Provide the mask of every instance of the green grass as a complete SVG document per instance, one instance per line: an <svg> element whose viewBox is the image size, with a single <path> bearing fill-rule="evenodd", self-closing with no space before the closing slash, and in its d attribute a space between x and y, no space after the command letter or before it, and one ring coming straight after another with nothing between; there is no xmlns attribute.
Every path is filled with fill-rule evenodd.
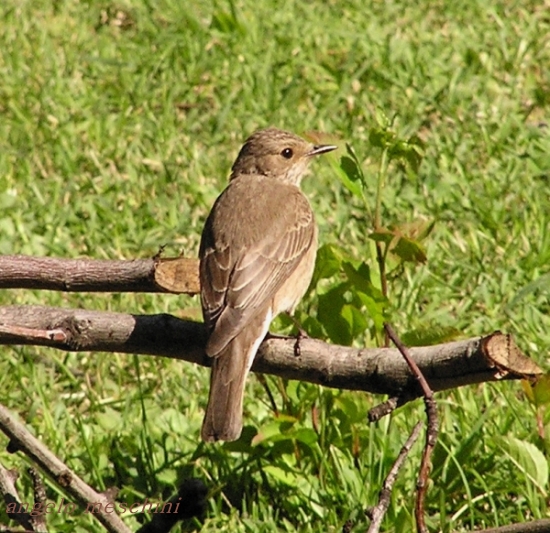
<svg viewBox="0 0 550 533"><path fill-rule="evenodd" d="M402 138L416 134L424 140L426 153L416 178L392 164L383 199L383 222L388 225L424 217L437 220L427 243L428 263L406 270L391 283L392 320L399 333L430 326L453 326L469 337L501 329L514 335L520 346L544 368L550 347L549 288L538 280L550 270L550 136L548 126L550 99L550 16L539 1L444 3L285 2L280 8L265 0L225 2L4 1L0 15L0 253L66 257L121 258L150 257L166 244L166 255L196 255L203 219L223 186L242 140L256 128L273 124L300 133L318 129L350 142L361 161L374 194L379 155L367 142L378 108L394 119L393 127ZM365 530L364 508L373 504L384 476L415 420L424 415L421 404L413 404L372 428L365 421L366 410L382 399L268 378L282 412L294 419L275 420L262 387L251 377L245 403L246 436L252 437L259 428L273 436L255 447L207 446L199 443L199 429L207 395L208 371L177 361L109 354L65 354L44 349L3 347L0 365L0 397L48 446L97 489L118 485L120 502L169 497L182 477L202 477L214 491L202 531L339 531L349 518L357 531ZM441 431L428 498L431 531L452 532L548 516L548 479L537 479L550 453L549 415L540 411L547 436L539 438L535 413L517 382L485 385L440 394ZM321 244L335 244L376 271L365 207L339 183L326 160L320 160L304 186L317 214ZM148 313L198 313L198 299L165 295L105 295L2 291L0 303L41 304ZM412 497L419 454L417 445L398 482L384 530L411 532ZM80 515L47 516L54 531L101 531L91 518ZM330 280L308 296L300 311L316 315L318 294L327 290ZM21 458L2 452L2 463L22 470ZM319 408L320 432L312 430L311 406ZM50 483L47 495L56 502L63 494ZM21 492L30 498L30 480L23 475ZM361 344L371 337L359 335L354 342ZM0 508L0 524L8 519Z"/></svg>

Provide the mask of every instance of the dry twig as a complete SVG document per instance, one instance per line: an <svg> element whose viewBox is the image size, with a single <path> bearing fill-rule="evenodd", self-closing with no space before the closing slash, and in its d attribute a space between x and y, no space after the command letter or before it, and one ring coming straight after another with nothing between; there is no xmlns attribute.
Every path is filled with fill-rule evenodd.
<svg viewBox="0 0 550 533"><path fill-rule="evenodd" d="M31 516L29 512L21 508L22 502L15 486L15 482L18 477L18 473L14 470L8 470L0 463L0 491L3 496L5 503L8 517L17 522L27 531L34 532L38 530L35 527L35 517ZM10 508L14 506L21 512L10 512Z"/></svg>
<svg viewBox="0 0 550 533"><path fill-rule="evenodd" d="M90 504L100 503L99 512L93 512L94 516L100 521L109 533L130 533L129 529L116 513L105 512L105 506L113 502L103 494L98 493L85 483L22 425L16 419L5 406L0 404L0 428L11 440L9 449L21 451L34 461L56 483L65 490L81 504L86 507Z"/></svg>
<svg viewBox="0 0 550 533"><path fill-rule="evenodd" d="M417 529L420 533L427 533L427 527L425 521L425 514L424 503L427 490L431 456L436 443L439 427L438 421L437 406L434 399L433 392L420 369L409 352L409 350L401 341L393 329L388 323L383 326L392 341L397 347L403 356L422 389L428 421L426 435L426 442L423 451L417 484L417 495L415 509L415 514Z"/></svg>
<svg viewBox="0 0 550 533"><path fill-rule="evenodd" d="M384 516L389 506L391 498L391 493L399 472L403 465L406 458L412 447L418 438L422 425L419 421L413 429L407 440L401 449L381 488L377 505L369 511L371 522L367 533L378 533Z"/></svg>

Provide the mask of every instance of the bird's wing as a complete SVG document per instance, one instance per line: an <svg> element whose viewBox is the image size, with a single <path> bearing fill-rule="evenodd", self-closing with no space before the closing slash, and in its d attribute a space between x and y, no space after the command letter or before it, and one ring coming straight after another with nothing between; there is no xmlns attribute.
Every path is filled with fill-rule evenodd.
<svg viewBox="0 0 550 533"><path fill-rule="evenodd" d="M248 324L255 313L270 301L314 244L315 240L315 225L312 212L306 198L298 190L289 192L282 189L273 194L279 198L270 198L277 208L271 208L272 217L262 216L262 206L256 206L256 215L242 217L247 224L256 224L253 231L248 233L251 239L243 239L239 225L226 225L223 229L223 238L216 234L216 224L207 221L201 243L201 263L200 267L201 287L201 298L205 320L212 330L207 349L208 355L215 356ZM233 232L227 228L234 228Z"/></svg>

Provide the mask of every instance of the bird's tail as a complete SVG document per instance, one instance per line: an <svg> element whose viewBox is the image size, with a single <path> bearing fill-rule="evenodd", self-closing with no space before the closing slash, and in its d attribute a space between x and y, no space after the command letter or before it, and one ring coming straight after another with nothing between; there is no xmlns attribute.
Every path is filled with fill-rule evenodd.
<svg viewBox="0 0 550 533"><path fill-rule="evenodd" d="M256 353L268 330L272 313L268 313L260 313L218 354L213 358L208 402L201 430L201 437L205 442L221 441L234 441L240 437L242 430L242 417L243 399L246 379Z"/></svg>

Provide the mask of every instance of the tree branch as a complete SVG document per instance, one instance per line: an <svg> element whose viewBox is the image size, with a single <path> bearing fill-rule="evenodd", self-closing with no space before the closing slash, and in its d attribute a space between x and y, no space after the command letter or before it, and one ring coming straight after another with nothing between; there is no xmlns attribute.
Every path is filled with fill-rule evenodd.
<svg viewBox="0 0 550 533"><path fill-rule="evenodd" d="M407 440L403 446L388 473L379 492L379 499L377 505L368 511L371 523L366 533L378 533L380 529L385 514L390 504L393 487L397 479L399 473L412 447L418 438L422 427L422 423L418 422L413 429Z"/></svg>
<svg viewBox="0 0 550 533"><path fill-rule="evenodd" d="M519 523L483 530L483 533L548 533L550 530L550 519L541 519L530 522Z"/></svg>
<svg viewBox="0 0 550 533"><path fill-rule="evenodd" d="M98 493L85 483L22 425L17 420L4 405L0 405L0 428L11 440L9 447L10 451L20 450L24 453L43 469L58 485L62 487L81 504L85 506L89 504L99 503L98 512L92 514L102 523L106 530L112 533L130 533L128 528L116 513L105 512L106 505L113 502L104 494Z"/></svg>
<svg viewBox="0 0 550 533"><path fill-rule="evenodd" d="M100 351L155 355L180 359L206 366L210 364L209 358L204 354L207 332L204 324L180 319L167 314L153 315L136 315L39 306L0 306L0 344L13 345L42 345L68 351ZM301 353L298 358L294 353L295 339L268 338L262 344L251 370L341 389L358 390L405 397L409 400L421 394L418 384L398 350L393 348L362 349L333 345L314 339L301 339ZM521 353L510 336L497 332L490 335L435 346L411 348L410 352L434 391L449 389L465 385L507 379L534 378L543 372L534 362Z"/></svg>
<svg viewBox="0 0 550 533"><path fill-rule="evenodd" d="M0 256L0 289L16 288L49 290L71 292L166 292L191 294L197 294L200 290L198 275L198 260L183 257L167 259L156 257L150 259L122 260L67 259L51 258L39 258L20 255L16 256Z"/></svg>

